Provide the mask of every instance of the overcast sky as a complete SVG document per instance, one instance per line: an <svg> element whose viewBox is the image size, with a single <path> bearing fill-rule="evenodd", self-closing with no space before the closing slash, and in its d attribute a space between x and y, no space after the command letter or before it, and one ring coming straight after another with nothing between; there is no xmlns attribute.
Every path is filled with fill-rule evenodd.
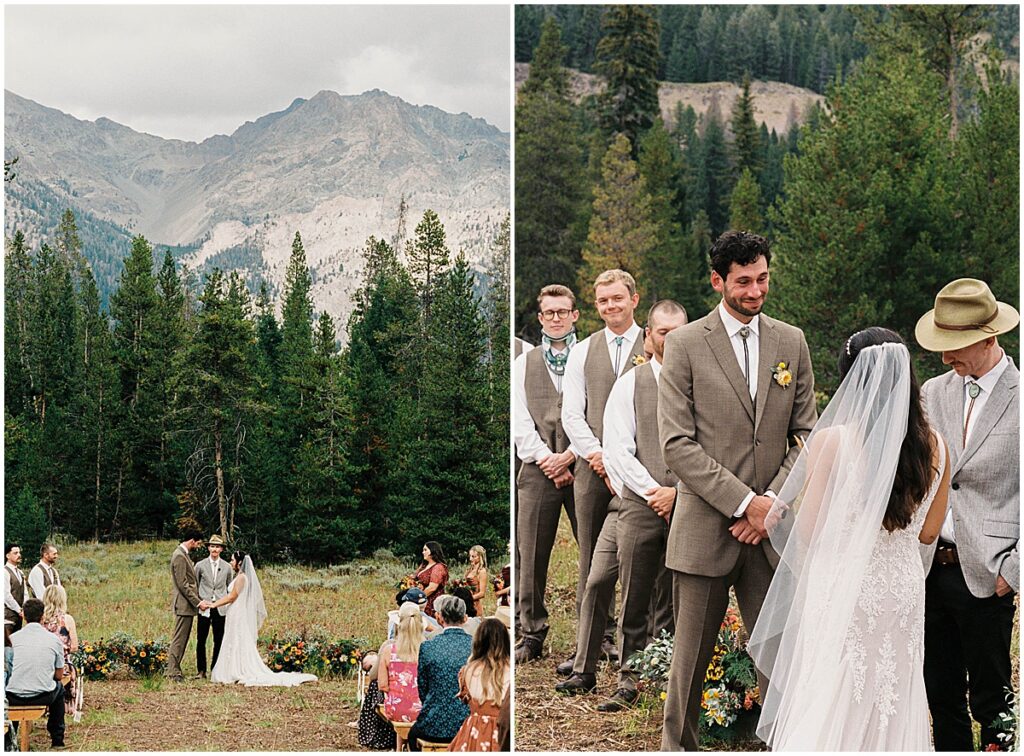
<svg viewBox="0 0 1024 756"><path fill-rule="evenodd" d="M6 6L5 11L5 89L88 121L104 116L137 130L165 137L199 141L217 133L229 134L244 122L287 107L296 97L309 98L324 89L352 95L377 87L414 104L432 104L446 111L482 117L504 131L510 131L510 14L508 5L480 6L77 6Z"/></svg>

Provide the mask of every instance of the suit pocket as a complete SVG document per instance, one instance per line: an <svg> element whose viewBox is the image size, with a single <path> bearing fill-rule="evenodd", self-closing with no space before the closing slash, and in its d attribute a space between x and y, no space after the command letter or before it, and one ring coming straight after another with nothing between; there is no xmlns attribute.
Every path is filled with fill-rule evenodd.
<svg viewBox="0 0 1024 756"><path fill-rule="evenodd" d="M983 523L983 535L1011 539L1015 540L1019 539L1020 529L1019 523L1015 522L986 519Z"/></svg>

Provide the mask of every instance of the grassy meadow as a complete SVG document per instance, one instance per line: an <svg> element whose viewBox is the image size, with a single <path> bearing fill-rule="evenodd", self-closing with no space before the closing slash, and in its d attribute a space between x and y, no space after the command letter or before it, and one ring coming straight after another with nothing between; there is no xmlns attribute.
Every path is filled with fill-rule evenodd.
<svg viewBox="0 0 1024 756"><path fill-rule="evenodd" d="M356 728L349 726L358 716L355 679L325 680L295 688L251 688L214 685L202 679L177 684L158 677L85 682L85 710L80 724L68 723L66 742L73 751L204 750L251 750L268 751L359 750ZM374 558L316 569L291 565L257 565L269 615L260 633L261 639L299 633L323 635L330 639L359 638L376 649L386 636L386 612L394 607L395 583L415 568L414 557L403 561L381 551ZM81 640L99 640L121 630L141 639L169 637L172 631L170 557L176 543L172 541L63 545L58 566L69 595L69 612L75 617ZM182 666L186 676L196 674L195 629ZM33 729L32 749L45 750L50 742L43 726ZM451 564L452 578L465 575L466 563ZM491 590L485 600L485 612L492 615L496 603ZM504 554L492 560L503 565Z"/></svg>
<svg viewBox="0 0 1024 756"><path fill-rule="evenodd" d="M644 696L633 709L617 713L600 713L595 707L616 690L617 666L600 661L597 675L598 695L567 697L554 693L554 685L562 679L555 672L555 668L575 647L575 592L578 570L578 550L568 522L563 513L551 559L546 602L549 613L550 630L546 640L544 658L516 668L515 730L517 751L660 751L664 703L652 696ZM713 750L765 750L764 742L756 739L713 744ZM1014 670L1019 670L1019 610L1014 623L1012 648ZM1019 679L1015 672L1014 688L1019 691Z"/></svg>

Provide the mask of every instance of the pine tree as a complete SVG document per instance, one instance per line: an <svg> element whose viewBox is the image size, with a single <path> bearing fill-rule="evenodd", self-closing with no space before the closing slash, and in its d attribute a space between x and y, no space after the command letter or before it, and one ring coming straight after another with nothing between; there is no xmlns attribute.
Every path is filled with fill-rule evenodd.
<svg viewBox="0 0 1024 756"><path fill-rule="evenodd" d="M5 508L5 540L9 543L17 543L25 554L38 554L43 543L47 541L51 530L48 524L46 513L31 488L26 487L21 490Z"/></svg>
<svg viewBox="0 0 1024 756"><path fill-rule="evenodd" d="M608 133L625 133L635 154L640 135L649 128L659 113L658 91L659 45L659 23L647 7L634 5L614 5L607 10L602 20L602 37L597 47L597 62L594 67L595 72L604 78L606 87L600 97L602 125Z"/></svg>
<svg viewBox="0 0 1024 756"><path fill-rule="evenodd" d="M665 298L676 298L686 286L685 278L692 262L686 259L682 249L683 230L680 224L681 211L678 180L683 171L682 156L659 117L641 140L638 166L650 198L650 216L655 226L656 243L644 261L641 273L650 303Z"/></svg>
<svg viewBox="0 0 1024 756"><path fill-rule="evenodd" d="M18 230L11 239L6 240L4 276L5 326L4 333L5 355L5 407L13 414L17 415L30 409L35 382L32 372L32 361L30 355L30 321L31 289L33 282L32 256L27 246L24 234Z"/></svg>
<svg viewBox="0 0 1024 756"><path fill-rule="evenodd" d="M431 305L438 279L447 269L450 263L450 252L447 247L444 228L435 212L428 209L415 230L415 237L407 246L406 253L409 271L416 283L425 320L429 322L431 315Z"/></svg>
<svg viewBox="0 0 1024 756"><path fill-rule="evenodd" d="M730 200L730 218L729 225L730 229L746 231L759 234L764 234L764 223L760 209L760 194L757 181L749 168L744 168L733 190Z"/></svg>
<svg viewBox="0 0 1024 756"><path fill-rule="evenodd" d="M759 128L754 117L754 105L750 90L751 81L749 75L745 74L742 81L740 94L734 103L731 120L731 127L733 136L732 151L734 168L737 174L748 168L755 177L759 174L762 163Z"/></svg>
<svg viewBox="0 0 1024 756"><path fill-rule="evenodd" d="M280 427L283 431L282 449L296 450L308 425L311 410L310 397L312 390L313 307L311 295L312 282L300 234L296 231L286 272L279 356L281 391L278 404Z"/></svg>
<svg viewBox="0 0 1024 756"><path fill-rule="evenodd" d="M659 230L652 216L651 199L637 165L631 158L629 139L623 134L617 134L602 163L602 183L594 189L594 200L588 236L583 251L583 263L578 278L578 288L581 314L580 328L588 332L598 327L597 313L593 306L593 281L603 271L614 268L626 270L638 278L637 286L643 300L649 284L644 277L648 259L659 243Z"/></svg>

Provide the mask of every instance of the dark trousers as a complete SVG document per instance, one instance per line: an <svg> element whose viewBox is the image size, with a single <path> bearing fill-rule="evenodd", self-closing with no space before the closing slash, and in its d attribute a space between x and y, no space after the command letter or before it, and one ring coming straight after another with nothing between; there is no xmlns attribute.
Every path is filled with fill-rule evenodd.
<svg viewBox="0 0 1024 756"><path fill-rule="evenodd" d="M432 736L431 734L420 731L415 723L410 729L408 735L408 746L410 751L420 751L422 750L417 741L418 738L422 738L426 741L434 743L450 743L454 736L448 737Z"/></svg>
<svg viewBox="0 0 1024 756"><path fill-rule="evenodd" d="M1013 594L978 598L971 594L959 565L934 564L926 581L924 671L927 695L933 722L934 745L937 751L973 751L971 715L981 726L981 747L1000 742L992 725L1000 714L1009 710L1005 697L1011 685L1010 645L1014 612Z"/></svg>
<svg viewBox="0 0 1024 756"><path fill-rule="evenodd" d="M63 684L55 683L55 688L48 692L30 696L20 696L9 692L5 695L10 706L37 706L44 705L48 707L47 729L50 736L52 744L62 744L64 740L65 724L65 689Z"/></svg>
<svg viewBox="0 0 1024 756"><path fill-rule="evenodd" d="M210 617L205 617L200 614L197 618L197 669L199 674L207 673L206 658L206 644L208 635L212 625L213 637L213 650L210 668L215 667L217 662L224 633L225 618L215 609L210 609Z"/></svg>
<svg viewBox="0 0 1024 756"><path fill-rule="evenodd" d="M22 616L5 609L5 621L9 621L12 623L9 628L9 632L13 633L22 628L23 622Z"/></svg>

